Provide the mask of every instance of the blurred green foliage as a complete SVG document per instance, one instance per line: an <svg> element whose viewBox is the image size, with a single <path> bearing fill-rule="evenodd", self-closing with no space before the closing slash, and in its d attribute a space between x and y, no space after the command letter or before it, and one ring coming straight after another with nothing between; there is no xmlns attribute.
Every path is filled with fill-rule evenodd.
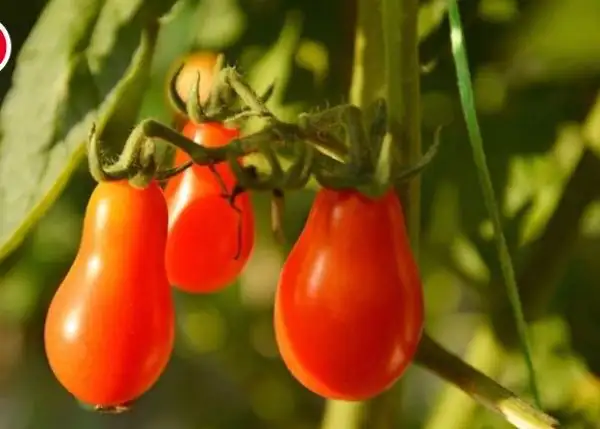
<svg viewBox="0 0 600 429"><path fill-rule="evenodd" d="M600 3L595 0L469 0L461 3L485 147L517 270L521 286L530 297L523 302L536 308L532 330L533 352L544 405L570 429L592 429L600 426L600 340L596 331L600 326L600 172L597 159L584 164L588 144L600 146L600 32ZM252 259L238 283L217 295L193 296L177 293L178 329L176 352L160 383L139 401L131 413L119 416L96 415L81 408L54 379L44 358L42 335L46 308L77 250L84 207L94 184L81 164L56 203L13 254L0 266L0 428L171 428L175 429L264 428L306 429L319 426L324 401L308 392L290 376L278 356L272 329L272 298L286 250L275 244L268 230L268 201L265 195L255 195L260 234ZM422 77L423 136L427 145L437 125L446 124L441 151L423 177L423 225L420 264L425 287L428 331L447 347L470 358L507 387L527 393L522 357L514 352L514 326L504 306L504 288L498 283L499 269L460 110L446 20L422 42L422 63L434 62L434 68ZM291 120L299 112L348 100L353 50L354 3L347 0L191 0L178 3L162 27L141 115L171 121L165 98L165 78L176 58L194 49L223 50L260 91L275 78L280 86L271 104L275 112ZM442 382L416 367L406 374L403 400L395 405L402 414L404 428L504 428L509 426L485 410L447 409L438 400ZM0 19L12 34L17 53L45 3L33 0L26 11L13 12L5 3L0 6ZM301 230L314 192L310 189L290 195L286 211L286 233L291 243ZM424 1L420 28L435 28L444 10L444 1ZM11 84L12 65L0 73L0 89L3 95ZM33 128L45 122L24 114L18 125ZM431 413L443 409L443 425L425 424ZM537 240L549 235L554 239L537 246ZM1 176L3 181L18 180L13 176ZM21 172L27 175L27 164L21 164ZM577 174L576 185L566 185ZM560 213L559 222L548 222ZM32 98L39 91L31 86ZM559 211L578 204L577 209Z"/></svg>

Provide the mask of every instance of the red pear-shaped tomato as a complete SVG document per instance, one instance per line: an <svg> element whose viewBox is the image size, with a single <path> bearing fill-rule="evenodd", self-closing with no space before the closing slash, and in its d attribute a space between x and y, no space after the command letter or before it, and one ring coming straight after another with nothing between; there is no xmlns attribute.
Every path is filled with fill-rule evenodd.
<svg viewBox="0 0 600 429"><path fill-rule="evenodd" d="M306 387L315 393L328 398L348 400L363 400L375 396L390 387L402 374L413 357L422 332L423 318L423 302L421 282L406 233L401 205L395 193L391 192L379 200L368 199L355 191L338 191L323 189L318 192L304 229L288 257L282 270L276 295L275 310L275 330L277 343L284 362L295 377Z"/></svg>
<svg viewBox="0 0 600 429"><path fill-rule="evenodd" d="M170 358L174 340L174 307L164 265L168 217L166 204L160 187L154 182L142 190L132 187L126 181L99 183L89 201L85 217L80 247L73 264L50 304L45 324L45 348L50 367L63 386L81 402L108 408L114 407L133 401L147 391L158 379Z"/></svg>
<svg viewBox="0 0 600 429"><path fill-rule="evenodd" d="M214 292L232 283L245 267L254 245L254 216L252 204L248 193L244 192L237 197L235 203L239 213L229 204L216 176L207 166L195 165L170 181L165 189L165 193L169 209L169 232L166 254L166 267L170 283L186 292ZM190 121L183 130L184 135L207 147L217 147L225 145L238 136L239 132L216 123L195 124ZM228 163L221 163L215 166L227 189L227 194L232 191L236 181ZM179 151L176 156L176 164L180 164L188 159L187 155Z"/></svg>

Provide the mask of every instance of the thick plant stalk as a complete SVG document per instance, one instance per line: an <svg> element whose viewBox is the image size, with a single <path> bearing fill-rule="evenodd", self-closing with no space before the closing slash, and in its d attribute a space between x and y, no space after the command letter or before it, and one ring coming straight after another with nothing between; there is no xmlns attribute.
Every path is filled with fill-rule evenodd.
<svg viewBox="0 0 600 429"><path fill-rule="evenodd" d="M383 76L378 76L383 82L383 94L387 103L388 115L388 131L392 137L394 159L387 160L392 167L392 171L417 164L421 159L420 67L418 51L419 36L418 31L418 23L419 7L418 0L380 0L379 16L381 31L382 49L376 65L380 70L384 70ZM415 260L419 258L420 210L420 179L418 175L400 184L397 188L403 206L407 230ZM373 400L367 409L368 420L374 428L388 428L394 426L394 421L400 413L394 410L399 410L402 399L402 379L392 389ZM370 76L362 76L370 80Z"/></svg>
<svg viewBox="0 0 600 429"><path fill-rule="evenodd" d="M381 13L378 3L371 0L357 0L356 4L358 9L354 47L354 61L352 73L352 85L350 89L350 102L358 107L365 108L378 98L384 95L385 75L385 52L383 37ZM336 428L353 429L360 427L367 407L366 402L351 402L328 400L325 406L325 414L322 425L322 429L332 429ZM380 0L384 2L389 0Z"/></svg>
<svg viewBox="0 0 600 429"><path fill-rule="evenodd" d="M325 410L321 427L323 429L354 429L360 427L363 419L364 409L366 404L363 402L351 402L336 400L328 400L325 406Z"/></svg>
<svg viewBox="0 0 600 429"><path fill-rule="evenodd" d="M374 100L382 95L384 80L384 70L383 47L380 11L376 0L356 0L357 16L354 49L354 60L352 74L352 83L350 91L350 103L363 108L371 104ZM325 413L321 427L323 429L355 429L361 426L367 406L366 402L351 402L332 400L327 400L325 408Z"/></svg>
<svg viewBox="0 0 600 429"><path fill-rule="evenodd" d="M388 130L391 134L396 148L396 156L395 162L399 167L417 164L422 157L421 142L420 76L420 66L418 52L418 0L381 0L381 13L383 33L385 74L385 98L388 104ZM420 216L420 180L418 176L400 185L399 190L403 204L407 227L414 255L418 259L419 250Z"/></svg>
<svg viewBox="0 0 600 429"><path fill-rule="evenodd" d="M394 159L389 161L392 166L399 169L417 164L422 158L421 139L420 71L418 44L419 0L381 0L381 24L383 35L384 82L384 92L388 110L388 131L391 135L394 147ZM421 225L420 219L421 209L421 180L418 174L410 180L399 184L397 191L402 202L407 230L413 254L418 263L419 257L419 241ZM376 399L371 406L371 413L378 413L373 419L376 423L376 427L382 429L395 426L394 421L400 413L391 411L400 408L402 402L403 384L401 379L393 388Z"/></svg>
<svg viewBox="0 0 600 429"><path fill-rule="evenodd" d="M352 74L352 84L350 90L350 103L360 107L365 107L369 105L378 97L383 95L384 76L383 53L383 46L380 13L377 0L357 0L357 17L354 48L354 60Z"/></svg>

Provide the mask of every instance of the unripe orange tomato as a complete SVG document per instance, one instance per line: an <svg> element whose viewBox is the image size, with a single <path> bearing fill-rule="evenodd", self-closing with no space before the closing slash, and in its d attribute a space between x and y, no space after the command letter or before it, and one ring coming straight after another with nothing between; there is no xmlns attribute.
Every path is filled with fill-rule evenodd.
<svg viewBox="0 0 600 429"><path fill-rule="evenodd" d="M174 87L178 96L184 103L188 100L191 88L198 77L198 73L200 73L199 90L199 99L202 104L208 99L214 80L214 69L216 65L218 54L208 51L198 51L187 55L176 63L181 68L175 78Z"/></svg>
<svg viewBox="0 0 600 429"><path fill-rule="evenodd" d="M421 335L423 323L423 297L419 273L410 248L400 202L393 191L378 200L372 200L354 191L339 191L323 189L318 192L304 229L289 255L282 270L276 294L274 319L276 338L282 358L292 374L307 388L323 397L346 400L366 400L388 389L402 374L414 355Z"/></svg>
<svg viewBox="0 0 600 429"><path fill-rule="evenodd" d="M165 194L169 209L169 232L165 259L168 277L172 285L184 291L198 293L214 292L231 284L239 275L245 266L251 254L254 244L254 215L251 199L247 192L240 194L235 201L235 206L240 209L239 213L230 205L213 171L207 166L194 165L170 181L165 189ZM182 133L200 144L210 147L223 146L239 135L239 131L226 128L216 123L195 124L189 121ZM221 163L214 166L225 183L227 193L231 193L236 183L235 177L227 163ZM179 151L176 156L176 163L180 164L188 159L187 155Z"/></svg>
<svg viewBox="0 0 600 429"><path fill-rule="evenodd" d="M79 250L71 267L51 302L45 322L45 349L50 367L61 384L81 402L104 407L115 407L135 400L149 389L158 379L168 362L173 349L175 320L173 303L164 265L164 256L167 234L168 213L162 190L155 182L144 189L136 189L124 181L99 183L93 192L87 207Z"/></svg>

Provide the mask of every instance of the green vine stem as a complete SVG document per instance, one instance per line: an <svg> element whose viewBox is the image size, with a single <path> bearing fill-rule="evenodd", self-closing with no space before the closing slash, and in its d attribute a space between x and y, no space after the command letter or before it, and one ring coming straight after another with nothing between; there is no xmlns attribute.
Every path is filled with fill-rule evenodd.
<svg viewBox="0 0 600 429"><path fill-rule="evenodd" d="M381 0L380 17L383 47L384 92L388 110L388 131L392 137L394 152L394 159L390 161L395 169L418 163L422 158L421 139L420 71L419 53L418 49L419 39L418 30L419 0ZM420 176L415 176L409 181L399 182L396 187L402 202L407 230L412 250L417 262L419 258L420 214L421 208ZM392 389L372 401L369 411L371 415L369 419L375 428L388 428L394 426L394 420L401 417L400 406L402 402L403 384L401 379Z"/></svg>
<svg viewBox="0 0 600 429"><path fill-rule="evenodd" d="M445 384L442 389L423 427L425 429L461 429L470 427L473 416L478 405L477 398L466 394L464 390L458 390L454 384ZM463 357L470 365L490 377L496 377L501 370L505 351L498 342L488 324L483 323L478 326L469 343Z"/></svg>
<svg viewBox="0 0 600 429"><path fill-rule="evenodd" d="M352 82L350 90L350 103L364 109L382 96L384 91L385 75L384 47L383 38L381 13L378 3L371 0L356 0L357 18L355 29L354 56L352 75ZM322 429L334 429L338 428L355 429L359 427L365 416L367 409L367 402L349 402L333 400L327 400L325 407L325 412L322 424Z"/></svg>
<svg viewBox="0 0 600 429"><path fill-rule="evenodd" d="M420 67L418 51L418 0L381 0L381 13L384 47L385 81L385 98L388 104L388 126L396 148L396 156L395 163L400 166L416 164L421 158ZM420 179L417 177L400 185L398 190L402 199L405 216L413 253L418 259L419 249L420 219Z"/></svg>
<svg viewBox="0 0 600 429"><path fill-rule="evenodd" d="M417 164L421 159L420 118L420 66L418 58L418 39L417 28L419 8L417 0L380 0L380 9L370 0L358 0L358 15L355 44L355 58L350 98L352 103L363 108L369 105L383 93L388 109L388 129L394 142L395 158L392 162L398 167ZM327 403L323 428L343 427L350 429L358 427L364 417L365 412L369 414L367 420L375 427L389 427L401 395L401 384L397 383L395 387L374 400L370 404L360 403L351 404L332 400ZM404 183L398 188L402 201L413 253L418 256L418 241L420 229L420 181L418 177Z"/></svg>
<svg viewBox="0 0 600 429"><path fill-rule="evenodd" d="M363 108L369 105L383 94L384 75L383 52L383 46L380 11L376 4L371 0L356 0L357 9L357 17L354 48L354 58L352 74L352 84L350 90L350 103Z"/></svg>
<svg viewBox="0 0 600 429"><path fill-rule="evenodd" d="M498 413L514 426L521 429L552 429L558 427L558 422L550 416L536 409L518 397L516 395L465 363L459 358L446 350L428 336L424 336L421 341L418 353L417 359L422 365L459 388L489 409ZM460 413L461 409L457 408L453 412Z"/></svg>
<svg viewBox="0 0 600 429"><path fill-rule="evenodd" d="M364 402L352 402L337 400L327 400L325 404L325 409L321 427L323 429L354 429L360 427L361 424L364 418L364 412L366 405Z"/></svg>
<svg viewBox="0 0 600 429"><path fill-rule="evenodd" d="M513 266L501 225L501 220L483 146L482 137L477 118L464 38L458 5L456 0L450 0L449 9L449 15L451 31L451 42L458 79L459 92L472 150L486 207L494 228L494 236L503 276L511 306L528 372L530 388L537 406L541 409L541 404L527 331L527 326L523 312Z"/></svg>

